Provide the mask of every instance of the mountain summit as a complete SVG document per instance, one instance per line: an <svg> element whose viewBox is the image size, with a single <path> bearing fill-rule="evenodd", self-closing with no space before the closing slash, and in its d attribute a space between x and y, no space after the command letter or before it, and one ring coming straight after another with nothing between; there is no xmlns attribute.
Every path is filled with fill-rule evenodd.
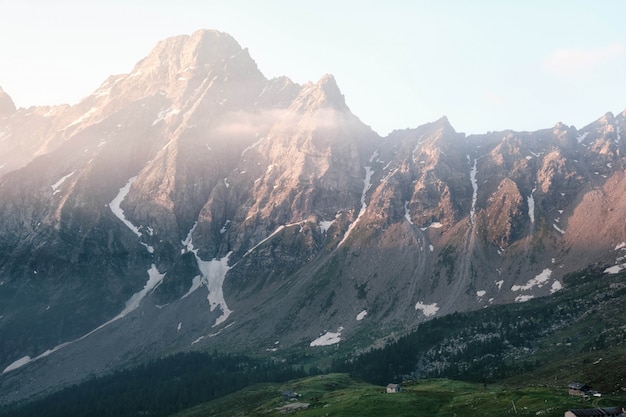
<svg viewBox="0 0 626 417"><path fill-rule="evenodd" d="M16 108L14 103L10 96L0 87L0 116L6 116L11 114L15 112Z"/></svg>
<svg viewBox="0 0 626 417"><path fill-rule="evenodd" d="M309 83L304 86L300 97L294 103L294 110L299 111L308 111L323 108L332 108L338 111L348 111L345 100L336 83L335 79L332 75L326 74L316 83Z"/></svg>
<svg viewBox="0 0 626 417"><path fill-rule="evenodd" d="M128 73L111 76L78 105L16 109L9 97L0 91L0 402L15 400L135 362L185 350L269 351L278 356L292 348L314 349L346 341L361 349L434 317L504 303L522 302L562 290L565 274L594 265L612 274L624 269L626 160L626 113L606 116L579 130L562 124L535 132L508 131L469 136L456 132L446 118L414 128L395 131L383 139L351 112L333 76L325 75L319 81L298 85L285 76L267 80L245 49L226 33L204 30L162 41Z"/></svg>

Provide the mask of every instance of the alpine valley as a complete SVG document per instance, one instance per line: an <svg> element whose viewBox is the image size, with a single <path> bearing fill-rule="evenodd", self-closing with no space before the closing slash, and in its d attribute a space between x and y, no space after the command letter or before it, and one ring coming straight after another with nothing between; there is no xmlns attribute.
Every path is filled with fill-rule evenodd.
<svg viewBox="0 0 626 417"><path fill-rule="evenodd" d="M18 401L107 372L179 352L210 351L282 356L296 351L313 352L350 345L357 353L432 319L507 304L515 304L567 290L564 277L593 266L607 276L626 268L626 113L605 115L581 129L561 124L535 132L503 131L470 136L455 131L446 118L381 137L350 111L332 75L325 75L318 82L299 85L285 77L266 80L247 51L226 33L204 30L163 40L127 74L111 76L79 104L17 109L8 95L0 89L0 403Z"/></svg>

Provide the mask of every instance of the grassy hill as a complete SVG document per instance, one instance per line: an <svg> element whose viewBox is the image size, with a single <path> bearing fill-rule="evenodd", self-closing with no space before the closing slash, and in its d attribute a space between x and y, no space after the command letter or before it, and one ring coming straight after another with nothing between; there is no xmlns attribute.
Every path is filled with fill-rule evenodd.
<svg viewBox="0 0 626 417"><path fill-rule="evenodd" d="M604 398L584 402L582 398L569 396L566 390L543 387L531 387L515 389L500 385L488 385L440 379L404 383L402 392L395 394L387 394L384 387L357 381L345 374L328 374L296 380L283 384L269 384L257 385L179 413L175 417L226 417L239 416L244 417L293 415L298 417L349 416L371 417L392 416L396 417L433 416L500 417L504 415L555 417L562 416L565 410L572 408L583 408L595 406L616 406L625 398ZM300 396L293 400L284 400L281 396L282 390L292 390Z"/></svg>
<svg viewBox="0 0 626 417"><path fill-rule="evenodd" d="M426 322L414 331L389 343L382 348L372 350L356 357L348 356L334 362L333 371L347 372L364 380L377 384L413 379L440 377L477 382L506 383L512 386L565 386L572 381L584 382L605 393L620 393L626 386L626 310L626 275L610 275L602 273L602 268L592 268L567 277L565 289L551 296L522 303L496 306L473 312L446 316Z"/></svg>

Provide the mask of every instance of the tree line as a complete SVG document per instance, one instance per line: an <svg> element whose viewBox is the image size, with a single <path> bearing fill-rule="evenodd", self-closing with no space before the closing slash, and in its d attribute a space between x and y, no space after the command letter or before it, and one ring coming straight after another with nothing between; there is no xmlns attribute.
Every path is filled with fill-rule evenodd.
<svg viewBox="0 0 626 417"><path fill-rule="evenodd" d="M108 375L96 377L82 383L67 387L44 398L25 404L6 406L0 410L0 416L22 417L31 416L63 417L102 416L120 417L141 415L154 417L167 416L184 409L218 398L256 383L269 382L282 382L310 375L303 367L269 359L257 359L238 354L229 354L192 352L177 354L148 362L131 369L121 370Z"/></svg>
<svg viewBox="0 0 626 417"><path fill-rule="evenodd" d="M518 374L524 373L542 366L542 362L550 359L537 354L541 349L542 340L567 329L575 329L566 334L576 335L577 343L574 349L580 353L595 350L622 343L626 338L619 330L624 316L623 309L618 308L626 297L626 287L613 285L624 279L619 277L608 277L600 271L589 269L565 277L567 288L551 296L535 299L527 302L496 306L472 312L452 314L423 323L414 331L382 347L368 351L356 357L352 356L335 360L330 369L334 372L346 372L357 378L379 385L411 379L442 377L484 383L497 381ZM592 326L586 324L592 314L594 318ZM564 344L571 341L566 337Z"/></svg>

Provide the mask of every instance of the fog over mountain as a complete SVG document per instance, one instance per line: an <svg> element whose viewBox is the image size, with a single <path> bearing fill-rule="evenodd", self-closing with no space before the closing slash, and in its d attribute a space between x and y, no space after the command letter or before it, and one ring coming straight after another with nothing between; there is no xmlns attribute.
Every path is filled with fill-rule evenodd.
<svg viewBox="0 0 626 417"><path fill-rule="evenodd" d="M534 132L503 131L471 136L456 132L446 117L412 129L397 130L382 138L350 111L332 74L301 86L284 77L267 80L245 49L226 33L204 30L163 40L127 74L112 75L78 105L16 109L10 97L0 88L0 371L0 398L4 401L20 399L101 372L173 352L199 349L256 352L302 347L314 349L360 338L368 343L437 316L504 303L522 302L562 290L564 274L599 264L610 274L626 267L626 193L626 113L607 114L579 129L561 124Z"/></svg>

